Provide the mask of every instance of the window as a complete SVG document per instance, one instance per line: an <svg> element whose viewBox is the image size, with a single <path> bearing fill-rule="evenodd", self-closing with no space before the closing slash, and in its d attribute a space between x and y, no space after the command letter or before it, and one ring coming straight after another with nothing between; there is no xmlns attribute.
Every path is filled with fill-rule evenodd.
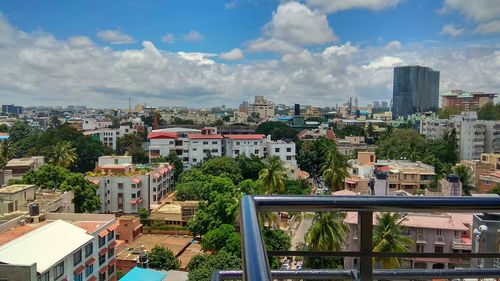
<svg viewBox="0 0 500 281"><path fill-rule="evenodd" d="M106 272L102 273L99 273L99 281L106 281Z"/></svg>
<svg viewBox="0 0 500 281"><path fill-rule="evenodd" d="M236 142L236 145L240 145L240 142Z"/></svg>
<svg viewBox="0 0 500 281"><path fill-rule="evenodd" d="M278 153L280 152L280 148L275 148L275 152Z"/></svg>
<svg viewBox="0 0 500 281"><path fill-rule="evenodd" d="M103 255L99 255L99 266L103 265L105 263L106 259L106 255L104 253Z"/></svg>
<svg viewBox="0 0 500 281"><path fill-rule="evenodd" d="M91 242L89 243L85 246L85 257L86 257L90 256L93 252L93 243Z"/></svg>
<svg viewBox="0 0 500 281"><path fill-rule="evenodd" d="M288 161L292 160L292 156L286 156L286 160L290 160Z"/></svg>
<svg viewBox="0 0 500 281"><path fill-rule="evenodd" d="M192 150L195 151L197 151L197 148L193 148Z"/></svg>
<svg viewBox="0 0 500 281"><path fill-rule="evenodd" d="M258 149L254 151L254 155L255 153L256 155L260 153L260 149L259 151Z"/></svg>
<svg viewBox="0 0 500 281"><path fill-rule="evenodd" d="M105 246L104 245L106 241L106 237L105 236L103 237L99 237L99 247Z"/></svg>
<svg viewBox="0 0 500 281"><path fill-rule="evenodd" d="M198 159L194 158L192 159L195 164L197 161L197 160Z"/></svg>
<svg viewBox="0 0 500 281"><path fill-rule="evenodd" d="M153 195L153 201L156 201L156 195Z"/></svg>
<svg viewBox="0 0 500 281"><path fill-rule="evenodd" d="M436 235L442 235L442 230L441 229L437 229L436 231Z"/></svg>
<svg viewBox="0 0 500 281"><path fill-rule="evenodd" d="M212 141L212 144L216 145L217 143L217 141Z"/></svg>
<svg viewBox="0 0 500 281"><path fill-rule="evenodd" d="M234 154L237 155L239 155L240 151L238 150L234 150Z"/></svg>
<svg viewBox="0 0 500 281"><path fill-rule="evenodd" d="M89 274L90 276L93 272L93 264L89 265L88 264L85 268L85 277L89 277Z"/></svg>
<svg viewBox="0 0 500 281"><path fill-rule="evenodd" d="M423 253L424 251L424 246L422 245L417 245L416 248L416 252L419 253Z"/></svg>
<svg viewBox="0 0 500 281"><path fill-rule="evenodd" d="M73 265L75 266L79 264L82 260L82 251L81 249L79 250L73 254Z"/></svg>
<svg viewBox="0 0 500 281"><path fill-rule="evenodd" d="M115 265L113 265L109 267L108 272L108 273L110 276L114 273L115 269Z"/></svg>
<svg viewBox="0 0 500 281"><path fill-rule="evenodd" d="M119 183L117 184L118 188L123 188L123 183Z"/></svg>
<svg viewBox="0 0 500 281"><path fill-rule="evenodd" d="M441 246L436 246L435 249L435 253L443 253L443 247Z"/></svg>
<svg viewBox="0 0 500 281"><path fill-rule="evenodd" d="M211 152L214 153L218 153L218 149L212 149Z"/></svg>
<svg viewBox="0 0 500 281"><path fill-rule="evenodd" d="M110 259L114 256L115 250L114 246L113 248L110 248L108 252L108 259Z"/></svg>
<svg viewBox="0 0 500 281"><path fill-rule="evenodd" d="M204 141L203 144L204 145L208 145L208 141Z"/></svg>
<svg viewBox="0 0 500 281"><path fill-rule="evenodd" d="M108 238L108 242L114 239L114 233L115 235L114 230L113 230L109 232L107 236Z"/></svg>
<svg viewBox="0 0 500 281"><path fill-rule="evenodd" d="M60 277L64 274L64 261L61 262L55 266L54 272L55 278L56 279Z"/></svg>
<svg viewBox="0 0 500 281"><path fill-rule="evenodd" d="M78 274L74 274L74 281L83 281L83 276L81 272Z"/></svg>
<svg viewBox="0 0 500 281"><path fill-rule="evenodd" d="M290 148L291 147L287 148L287 152L291 152L293 150Z"/></svg>
<svg viewBox="0 0 500 281"><path fill-rule="evenodd" d="M38 281L49 281L50 279L50 272L46 272L46 273L42 275L42 276L38 278Z"/></svg>
<svg viewBox="0 0 500 281"><path fill-rule="evenodd" d="M258 145L258 142L254 142L254 145Z"/></svg>

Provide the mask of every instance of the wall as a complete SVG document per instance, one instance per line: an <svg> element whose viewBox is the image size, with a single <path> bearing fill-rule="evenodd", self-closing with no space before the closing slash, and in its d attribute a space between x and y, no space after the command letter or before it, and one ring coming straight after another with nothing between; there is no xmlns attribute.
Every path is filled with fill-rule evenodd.
<svg viewBox="0 0 500 281"><path fill-rule="evenodd" d="M36 263L32 264L34 265L28 266L14 265L10 265L0 264L0 280L13 281L37 281Z"/></svg>

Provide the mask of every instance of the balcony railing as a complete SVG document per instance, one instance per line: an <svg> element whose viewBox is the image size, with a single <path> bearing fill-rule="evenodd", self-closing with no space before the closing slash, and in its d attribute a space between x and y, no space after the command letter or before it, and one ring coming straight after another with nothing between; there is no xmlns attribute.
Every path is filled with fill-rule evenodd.
<svg viewBox="0 0 500 281"><path fill-rule="evenodd" d="M392 280L403 279L456 278L500 277L500 269L437 269L429 270L411 269L383 270L373 269L372 257L392 257L409 258L413 257L428 258L500 258L500 253L496 252L468 253L387 253L373 252L372 236L373 232L373 212L414 212L419 211L466 212L500 212L500 198L458 197L419 197L415 198L407 197L401 198L374 196L244 196L241 200L240 213L242 245L242 256L243 270L237 271L225 271L213 272L212 281L242 279L248 281L269 281L275 279L351 279L364 281L378 279L388 279ZM276 251L266 252L259 223L257 212L262 211L276 212L285 210L298 212L337 211L359 211L358 219L360 246L360 251L346 252ZM268 262L267 256L292 256L315 257L319 256L360 257L358 269L346 270L311 270L271 271Z"/></svg>

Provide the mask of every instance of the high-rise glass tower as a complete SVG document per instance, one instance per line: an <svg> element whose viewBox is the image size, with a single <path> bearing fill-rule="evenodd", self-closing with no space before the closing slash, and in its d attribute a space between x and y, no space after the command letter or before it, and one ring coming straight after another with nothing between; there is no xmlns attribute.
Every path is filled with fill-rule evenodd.
<svg viewBox="0 0 500 281"><path fill-rule="evenodd" d="M427 67L419 66L403 66L394 68L393 90L392 111L393 119L401 116L405 117L414 113L433 111L436 111L438 107L439 97L439 90L440 72Z"/></svg>

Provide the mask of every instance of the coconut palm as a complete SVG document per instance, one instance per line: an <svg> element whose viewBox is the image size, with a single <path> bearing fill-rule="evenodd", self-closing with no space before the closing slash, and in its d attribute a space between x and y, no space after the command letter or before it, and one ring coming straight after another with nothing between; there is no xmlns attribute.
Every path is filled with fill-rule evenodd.
<svg viewBox="0 0 500 281"><path fill-rule="evenodd" d="M15 156L16 152L16 150L14 146L13 147L13 143L8 140L4 140L0 141L0 156L4 158L5 160L9 160L13 158Z"/></svg>
<svg viewBox="0 0 500 281"><path fill-rule="evenodd" d="M470 196L472 191L474 191L475 187L472 179L472 175L470 171L466 166L462 165L459 165L454 168L454 173L459 177L460 181L462 184L463 195L465 195Z"/></svg>
<svg viewBox="0 0 500 281"><path fill-rule="evenodd" d="M405 220L396 213L383 213L378 215L377 216L377 222L373 232L373 246L374 244L373 252L390 253L407 253L409 249L414 243L410 238L402 234L403 230L402 222ZM403 264L403 259L396 257L374 257L373 262L380 265L385 269L401 268Z"/></svg>
<svg viewBox="0 0 500 281"><path fill-rule="evenodd" d="M55 144L57 145L52 146L47 155L48 163L66 168L71 166L75 161L77 157L76 150L70 142L65 141Z"/></svg>
<svg viewBox="0 0 500 281"><path fill-rule="evenodd" d="M323 178L330 187L331 191L335 191L343 189L344 183L344 179L349 176L347 169L347 162L344 156L334 147L329 147L326 151L326 161L322 166L320 171L322 174Z"/></svg>
<svg viewBox="0 0 500 281"><path fill-rule="evenodd" d="M266 194L276 194L285 191L285 186L284 182L285 178L285 168L282 162L278 156L274 156L269 159L267 168L263 169L259 172L259 181L261 182L262 192Z"/></svg>

